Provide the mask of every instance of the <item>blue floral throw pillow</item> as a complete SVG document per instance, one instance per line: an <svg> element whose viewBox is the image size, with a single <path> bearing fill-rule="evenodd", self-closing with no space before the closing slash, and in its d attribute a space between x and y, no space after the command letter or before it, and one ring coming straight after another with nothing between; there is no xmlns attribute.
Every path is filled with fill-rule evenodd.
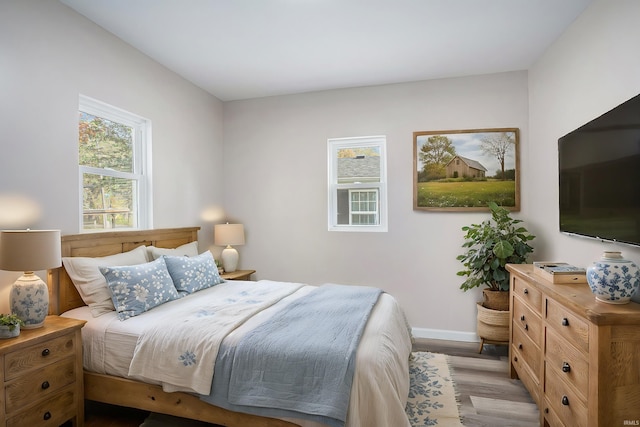
<svg viewBox="0 0 640 427"><path fill-rule="evenodd" d="M225 282L220 276L213 257L209 250L199 255L191 257L183 256L173 256L163 255L175 288L182 294L189 294Z"/></svg>
<svg viewBox="0 0 640 427"><path fill-rule="evenodd" d="M120 320L125 320L131 317L136 316L157 306L180 297L175 288L164 259L160 258L152 262L129 266L99 267L100 271L105 278L108 286L112 293L114 305Z"/></svg>

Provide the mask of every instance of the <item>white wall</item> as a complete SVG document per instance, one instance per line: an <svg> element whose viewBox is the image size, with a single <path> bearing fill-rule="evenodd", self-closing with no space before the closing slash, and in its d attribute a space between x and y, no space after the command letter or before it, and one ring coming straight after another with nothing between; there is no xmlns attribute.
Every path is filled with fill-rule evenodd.
<svg viewBox="0 0 640 427"><path fill-rule="evenodd" d="M429 334L439 334L434 330L463 331L452 337L475 340L476 292L464 293L458 288L462 280L455 273L463 267L455 258L461 251L463 240L462 226L485 219L489 214L412 211L413 131L516 127L521 129L521 151L528 152L527 72L501 74L274 97L225 103L224 113L225 207L231 220L245 223L247 245L239 247L241 268L255 268L258 278L318 284L332 282L379 286L397 297L405 309L413 327L430 329ZM387 135L389 198L389 231L385 233L351 233L327 231L327 138L371 135ZM520 163L524 174L529 167L526 158ZM530 189L525 185L522 190L525 195Z"/></svg>
<svg viewBox="0 0 640 427"><path fill-rule="evenodd" d="M530 168L523 181L530 190L524 193L525 201L524 215L541 237L538 243L538 257L549 260L563 261L585 267L598 258L604 250L621 250L624 256L640 264L640 248L622 245L598 242L593 240L563 235L558 230L558 193L557 142L558 138L606 112L640 92L640 27L637 22L640 15L640 3L636 0L596 0L529 71L530 117L530 138L529 151L524 154L529 158Z"/></svg>
<svg viewBox="0 0 640 427"><path fill-rule="evenodd" d="M221 220L222 182L222 102L184 80L57 1L43 0L0 1L0 228L61 228L63 235L79 232L79 190L77 160L78 94L85 94L150 119L153 125L154 227L201 226L200 241L203 250L213 243L213 222ZM8 285L18 276L14 273L0 272L0 312L8 312ZM30 206L13 222L8 214L19 210L13 201L16 195Z"/></svg>
<svg viewBox="0 0 640 427"><path fill-rule="evenodd" d="M378 285L398 297L407 312L411 325L427 336L467 339L474 337L476 293L464 294L457 289L461 280L454 273L461 268L455 258L462 242L460 226L483 219L482 214L412 212L411 137L412 131L511 126L521 128L520 157L522 209L518 215L536 236L534 259L564 261L586 267L605 250L622 250L624 255L640 263L640 249L562 235L558 230L557 138L640 93L640 29L636 22L640 12L640 3L635 0L596 0L527 73L512 73L278 97L227 103L224 110L225 170L230 191L225 193L225 206L233 219L246 224L248 245L240 248L242 268L257 268L259 277L315 283L331 282ZM382 134L388 137L390 221L388 234L329 233L326 229L326 138Z"/></svg>

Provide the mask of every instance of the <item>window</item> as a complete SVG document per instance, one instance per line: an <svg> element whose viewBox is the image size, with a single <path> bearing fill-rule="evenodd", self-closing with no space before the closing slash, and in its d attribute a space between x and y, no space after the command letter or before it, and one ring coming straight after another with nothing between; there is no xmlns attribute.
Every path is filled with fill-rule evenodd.
<svg viewBox="0 0 640 427"><path fill-rule="evenodd" d="M151 228L150 138L151 132L150 121L133 114L81 95L79 101L79 162L81 205L80 231L88 231L121 228Z"/></svg>
<svg viewBox="0 0 640 427"><path fill-rule="evenodd" d="M328 226L330 231L367 231L380 232L387 231L386 159L386 137L382 136L372 137L328 139L328 192L329 222Z"/></svg>

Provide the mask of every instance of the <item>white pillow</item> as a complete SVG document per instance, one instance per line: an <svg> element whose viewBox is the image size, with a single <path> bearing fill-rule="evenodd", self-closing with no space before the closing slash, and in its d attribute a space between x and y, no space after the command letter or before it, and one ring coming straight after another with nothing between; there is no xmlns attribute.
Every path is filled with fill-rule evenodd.
<svg viewBox="0 0 640 427"><path fill-rule="evenodd" d="M159 258L163 255L176 256L195 256L199 255L198 250L198 242L194 241L183 245L173 249L167 248L160 248L153 246L148 247L148 253L150 256L148 260L152 261Z"/></svg>
<svg viewBox="0 0 640 427"><path fill-rule="evenodd" d="M112 294L108 287L105 279L98 268L101 266L120 266L142 264L147 262L147 248L144 246L140 246L128 252L102 257L63 257L62 262L68 274L75 286L84 302L90 307L92 315L96 317L108 312L115 310L112 299Z"/></svg>

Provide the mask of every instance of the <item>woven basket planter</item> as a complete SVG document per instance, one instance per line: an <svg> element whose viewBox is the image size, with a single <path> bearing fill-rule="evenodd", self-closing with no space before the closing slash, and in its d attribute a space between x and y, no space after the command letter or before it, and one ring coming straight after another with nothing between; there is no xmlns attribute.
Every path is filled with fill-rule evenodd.
<svg viewBox="0 0 640 427"><path fill-rule="evenodd" d="M510 292L508 291L494 291L487 289L483 289L483 306L495 310L509 310Z"/></svg>
<svg viewBox="0 0 640 427"><path fill-rule="evenodd" d="M480 302L476 304L478 308L477 321L477 333L479 337L487 341L498 342L509 342L509 328L510 312L502 310L495 310L484 307Z"/></svg>

